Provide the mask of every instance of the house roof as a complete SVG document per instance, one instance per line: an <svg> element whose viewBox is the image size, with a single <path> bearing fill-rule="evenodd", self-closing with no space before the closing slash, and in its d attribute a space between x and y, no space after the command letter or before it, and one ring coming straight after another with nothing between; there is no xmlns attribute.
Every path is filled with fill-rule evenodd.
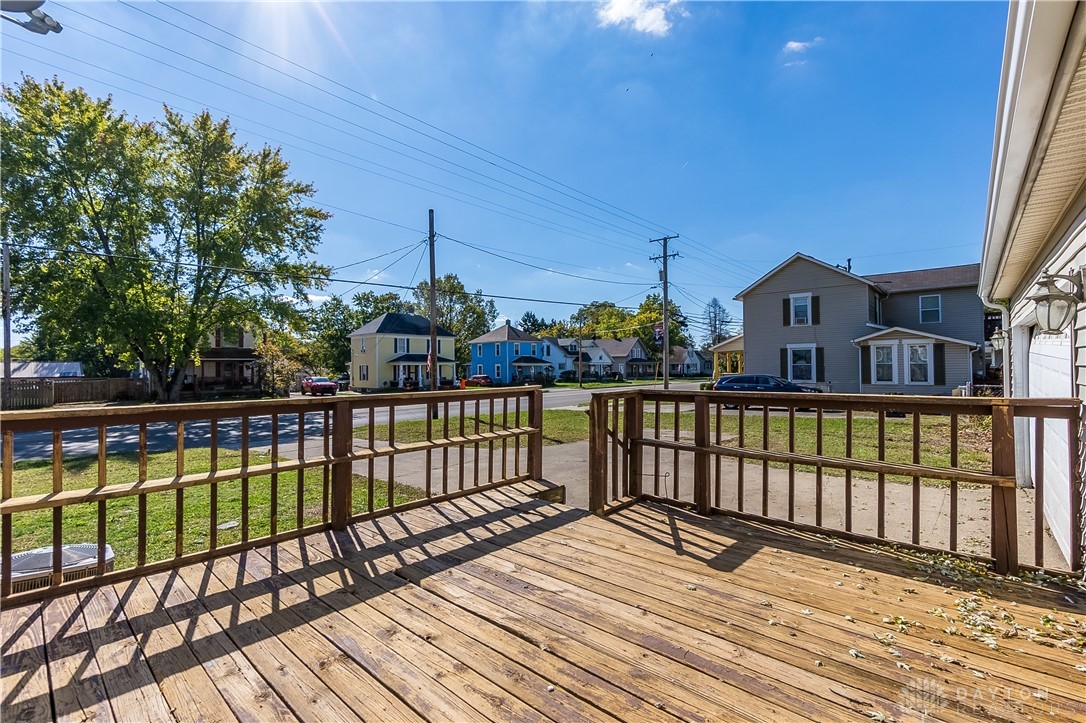
<svg viewBox="0 0 1086 723"><path fill-rule="evenodd" d="M11 365L12 378L38 378L43 379L65 377L80 377L84 376L81 362L19 361L13 361ZM0 365L0 377L3 377L3 367Z"/></svg>
<svg viewBox="0 0 1086 723"><path fill-rule="evenodd" d="M669 361L672 364L681 364L686 362L688 358L694 358L700 361L701 357L697 350L679 346L671 347L671 355Z"/></svg>
<svg viewBox="0 0 1086 723"><path fill-rule="evenodd" d="M388 359L388 363L428 363L428 354L422 353L407 353ZM453 362L454 358L438 355L438 362Z"/></svg>
<svg viewBox="0 0 1086 723"><path fill-rule="evenodd" d="M377 317L350 334L349 336L372 334L397 334L421 336L427 336L430 332L430 323L428 318L413 314L388 312ZM439 324L437 328L437 335L445 337L455 337L455 334Z"/></svg>
<svg viewBox="0 0 1086 723"><path fill-rule="evenodd" d="M732 351L743 351L743 334L738 334L738 335L730 337L709 348L709 351L713 352Z"/></svg>
<svg viewBox="0 0 1086 723"><path fill-rule="evenodd" d="M735 300L742 301L745 295L784 268L798 260L805 260L841 274L852 279L881 290L877 284L869 279L852 273L846 270L802 253L798 252L761 277L734 297Z"/></svg>
<svg viewBox="0 0 1086 723"><path fill-rule="evenodd" d="M979 345L974 342L948 337L901 327L890 327L852 340L853 344L869 341L894 333L905 333L919 337L931 339L967 346L975 349Z"/></svg>
<svg viewBox="0 0 1086 723"><path fill-rule="evenodd" d="M605 351L611 358L626 357L631 354L633 349L641 341L636 337L621 338L623 339L603 338L594 340L594 344Z"/></svg>
<svg viewBox="0 0 1086 723"><path fill-rule="evenodd" d="M480 343L511 341L518 341L537 342L542 341L538 338L506 323L501 325L490 331L470 341L471 344Z"/></svg>
<svg viewBox="0 0 1086 723"><path fill-rule="evenodd" d="M515 358L511 363L513 365L538 366L543 365L550 366L550 362L537 357L532 356L520 356Z"/></svg>
<svg viewBox="0 0 1086 723"><path fill-rule="evenodd" d="M869 275L865 277L877 284L889 294L947 288L976 286L980 278L980 263L880 274Z"/></svg>

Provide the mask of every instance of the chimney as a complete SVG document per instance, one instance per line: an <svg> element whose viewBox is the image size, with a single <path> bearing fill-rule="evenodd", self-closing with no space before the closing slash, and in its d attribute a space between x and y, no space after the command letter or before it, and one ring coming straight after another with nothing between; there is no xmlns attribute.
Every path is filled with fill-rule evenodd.
<svg viewBox="0 0 1086 723"><path fill-rule="evenodd" d="M511 319L507 318L505 324L506 326L510 326L511 324Z"/></svg>

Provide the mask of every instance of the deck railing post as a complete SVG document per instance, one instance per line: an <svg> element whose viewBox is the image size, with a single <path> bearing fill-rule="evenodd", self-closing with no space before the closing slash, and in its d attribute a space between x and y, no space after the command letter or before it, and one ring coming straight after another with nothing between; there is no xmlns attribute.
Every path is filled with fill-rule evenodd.
<svg viewBox="0 0 1086 723"><path fill-rule="evenodd" d="M625 452L628 461L627 470L627 481L628 495L639 499L642 495L642 448L641 441L644 427L643 398L639 391L635 391L630 396L626 397L624 411L625 416L624 423L626 446Z"/></svg>
<svg viewBox="0 0 1086 723"><path fill-rule="evenodd" d="M538 430L529 435L527 446L527 470L531 479L536 480L543 479L543 436L542 432L543 426L543 400L541 388L535 388L529 392L528 411L528 427ZM519 418L516 425L519 426Z"/></svg>
<svg viewBox="0 0 1086 723"><path fill-rule="evenodd" d="M352 462L349 456L352 450L352 414L349 401L337 401L333 408L332 431L332 456L333 460L331 480L331 507L330 514L332 527L336 530L345 530L351 514L352 504ZM329 430L325 429L325 435Z"/></svg>
<svg viewBox="0 0 1086 723"><path fill-rule="evenodd" d="M695 407L694 411L695 423L695 445L697 449L694 454L694 500L697 513L703 515L711 514L711 487L710 480L711 458L708 450L710 443L710 429L709 400L704 394L700 394L695 397Z"/></svg>
<svg viewBox="0 0 1086 723"><path fill-rule="evenodd" d="M591 513L602 516L604 512L606 493L606 435L607 413L606 398L594 394L590 401L588 410L589 420L589 467L588 474L589 496L589 509Z"/></svg>
<svg viewBox="0 0 1086 723"><path fill-rule="evenodd" d="M1016 487L992 486L991 529L991 554L994 561L995 571L999 574L1013 574L1018 570ZM1014 442L1013 411L1006 398L992 402L992 471L993 475L1014 477L1016 472Z"/></svg>

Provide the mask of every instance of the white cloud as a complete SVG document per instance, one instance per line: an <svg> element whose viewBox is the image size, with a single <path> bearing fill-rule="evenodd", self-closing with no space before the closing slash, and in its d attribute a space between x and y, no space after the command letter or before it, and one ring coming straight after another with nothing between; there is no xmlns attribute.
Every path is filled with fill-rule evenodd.
<svg viewBox="0 0 1086 723"><path fill-rule="evenodd" d="M798 54L804 53L812 47L823 43L823 38L819 36L809 41L788 41L781 50L785 53Z"/></svg>
<svg viewBox="0 0 1086 723"><path fill-rule="evenodd" d="M792 61L783 64L784 67L793 67L805 65L808 62L805 58L804 60Z"/></svg>
<svg viewBox="0 0 1086 723"><path fill-rule="evenodd" d="M597 17L601 27L616 25L630 27L637 31L660 37L666 36L671 29L674 16L688 17L689 13L683 8L681 0L606 0L597 7Z"/></svg>

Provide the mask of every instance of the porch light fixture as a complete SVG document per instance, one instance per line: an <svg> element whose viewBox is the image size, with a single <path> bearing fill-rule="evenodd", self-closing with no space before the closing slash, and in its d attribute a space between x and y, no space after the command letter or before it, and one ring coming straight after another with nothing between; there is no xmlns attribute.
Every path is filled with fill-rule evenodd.
<svg viewBox="0 0 1086 723"><path fill-rule="evenodd" d="M989 340L994 351L998 352L1003 350L1008 340L1008 335L1006 331L1001 328L993 332Z"/></svg>
<svg viewBox="0 0 1086 723"><path fill-rule="evenodd" d="M1036 309L1036 318L1039 333L1053 335L1062 333L1072 322L1077 312L1077 305L1084 302L1082 268L1072 274L1063 275L1044 272L1037 284L1037 291L1028 299L1034 302ZM1073 291L1067 291L1057 286L1057 280L1069 281L1073 286Z"/></svg>

